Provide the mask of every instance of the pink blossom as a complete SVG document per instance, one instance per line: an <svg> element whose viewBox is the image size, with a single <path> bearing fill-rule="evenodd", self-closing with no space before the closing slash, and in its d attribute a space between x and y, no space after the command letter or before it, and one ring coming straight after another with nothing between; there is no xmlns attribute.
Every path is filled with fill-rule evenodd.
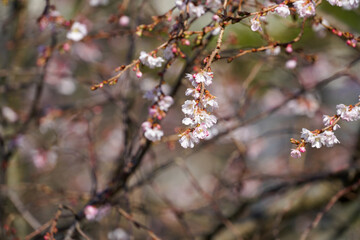
<svg viewBox="0 0 360 240"><path fill-rule="evenodd" d="M120 17L119 20L119 25L124 27L128 26L130 22L130 18L128 16L124 15Z"/></svg>
<svg viewBox="0 0 360 240"><path fill-rule="evenodd" d="M301 156L301 152L297 149L291 149L291 153L290 153L293 158L300 158Z"/></svg>
<svg viewBox="0 0 360 240"><path fill-rule="evenodd" d="M95 206L89 205L85 207L84 212L85 216L87 220L95 220L96 217L99 211Z"/></svg>

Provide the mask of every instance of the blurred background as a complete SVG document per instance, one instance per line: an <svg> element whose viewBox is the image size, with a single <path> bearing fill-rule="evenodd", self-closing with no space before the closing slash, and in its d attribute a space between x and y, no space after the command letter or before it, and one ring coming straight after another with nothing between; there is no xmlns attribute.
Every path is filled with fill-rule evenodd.
<svg viewBox="0 0 360 240"><path fill-rule="evenodd" d="M322 129L322 115L336 115L336 105L342 103L348 105L358 103L360 92L360 61L359 44L354 48L310 18L306 21L301 39L292 45L292 52L282 47L280 52L262 51L246 54L228 63L226 58L236 55L239 51L264 46L276 42L290 42L300 33L303 20L292 16L284 18L269 13L263 24L264 34L251 31L249 19L227 26L220 52L221 59L212 64L214 79L209 91L218 98L219 108L215 112L219 122L212 130L212 138L197 145L192 149L183 149L174 136L184 129L181 106L189 97L184 94L188 84L181 74L193 72L201 67L202 61L215 48L217 37L210 38L210 42L196 53L194 36L189 37L191 45L177 45L186 56L177 58L164 72L162 89L167 94L174 93L174 104L161 124L165 136L162 141L153 143L143 158L140 165L123 188L108 203L96 207L96 215L81 222L81 229L91 239L152 239L148 229L162 239L299 239L309 228L318 214L324 211L320 223L310 231L309 239L357 239L360 234L360 210L359 191L355 188L339 194L342 190L358 181L360 174L359 163L360 131L358 122L340 122L341 129L335 131L340 143L331 148L314 149L309 146L300 159L290 158L291 138L300 139L301 128ZM140 51L150 52L167 40L169 31L180 12L175 8L171 16L140 37L134 33L138 25L152 23L152 16L163 15L175 6L175 1L148 1L144 0L122 1L50 1L54 15L86 24L89 36L80 42L69 41L66 37L69 27L51 22L45 23L39 20L45 9L46 1L4 0L0 4L0 98L1 216L2 239L23 239L36 229L52 220L61 204L76 212L82 209L95 193L106 189L121 158L125 154L127 142L138 142L142 135L140 128L142 122L146 121L151 102L143 98L144 93L159 84L162 69L150 69L140 65L143 75L140 79L132 69L124 73L115 85L91 91L91 86L114 76L116 67L128 64L139 57ZM317 16L326 19L328 25L359 37L360 29L360 9L348 11L323 1L316 9ZM213 20L214 10L191 22L190 31L200 31ZM71 211L63 210L57 223L59 228L75 218ZM244 11L255 12L254 1L244 1ZM330 210L323 211L331 199L336 201ZM117 207L131 215L133 220L126 218ZM87 239L79 233L74 239ZM66 235L58 234L55 239L63 239ZM44 239L40 234L30 239ZM50 45L55 49L47 56ZM134 225L134 220L144 226Z"/></svg>

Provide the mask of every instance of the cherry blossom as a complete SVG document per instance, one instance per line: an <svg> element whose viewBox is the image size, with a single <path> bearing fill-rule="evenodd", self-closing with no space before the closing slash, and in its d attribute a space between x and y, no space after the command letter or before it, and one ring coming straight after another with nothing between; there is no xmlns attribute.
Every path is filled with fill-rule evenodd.
<svg viewBox="0 0 360 240"><path fill-rule="evenodd" d="M163 52L164 56L165 59L168 60L172 59L175 56L173 51L173 47L170 43L164 50Z"/></svg>
<svg viewBox="0 0 360 240"><path fill-rule="evenodd" d="M162 130L160 130L161 128L159 124L153 124L147 121L142 124L142 127L144 131L144 135L148 140L153 141L157 141L161 140L161 139L164 134Z"/></svg>
<svg viewBox="0 0 360 240"><path fill-rule="evenodd" d="M189 131L186 131L180 135L180 139L179 141L182 147L185 148L193 148L195 144L199 142L199 139L193 135L193 133Z"/></svg>
<svg viewBox="0 0 360 240"><path fill-rule="evenodd" d="M277 46L266 50L266 54L271 56L275 56L279 55L281 51L281 47L279 46Z"/></svg>
<svg viewBox="0 0 360 240"><path fill-rule="evenodd" d="M292 69L296 68L297 64L297 60L295 59L291 59L289 60L285 63L285 67L288 69Z"/></svg>
<svg viewBox="0 0 360 240"><path fill-rule="evenodd" d="M198 83L205 83L205 85L209 86L212 82L213 74L214 73L210 72L203 71L195 75L195 81Z"/></svg>
<svg viewBox="0 0 360 240"><path fill-rule="evenodd" d="M172 97L170 96L166 96L162 98L158 103L159 108L163 111L168 111L169 107L173 104L174 101Z"/></svg>
<svg viewBox="0 0 360 240"><path fill-rule="evenodd" d="M18 115L14 110L7 106L4 106L1 108L2 114L6 119L7 120L10 122L16 122L18 119Z"/></svg>
<svg viewBox="0 0 360 240"><path fill-rule="evenodd" d="M355 9L359 7L359 0L328 0L329 3L334 6L342 7L347 10Z"/></svg>
<svg viewBox="0 0 360 240"><path fill-rule="evenodd" d="M205 12L205 9L203 5L201 5L195 6L191 1L189 4L188 2L189 12L190 17L198 17L202 16ZM177 0L176 2L175 0L176 7L181 11L186 11L186 2L188 1Z"/></svg>
<svg viewBox="0 0 360 240"><path fill-rule="evenodd" d="M300 158L301 156L301 152L297 149L291 149L291 154L290 152L291 156L291 157L296 158Z"/></svg>
<svg viewBox="0 0 360 240"><path fill-rule="evenodd" d="M307 17L311 17L311 16L315 15L315 5L312 0L299 0L293 3L293 4L296 9L297 13L303 18Z"/></svg>
<svg viewBox="0 0 360 240"><path fill-rule="evenodd" d="M206 1L205 5L210 8L217 9L222 7L222 5L221 0L206 0Z"/></svg>
<svg viewBox="0 0 360 240"><path fill-rule="evenodd" d="M260 20L260 19L259 15L257 15L249 21L251 21L251 30L254 31L262 31Z"/></svg>
<svg viewBox="0 0 360 240"><path fill-rule="evenodd" d="M92 205L87 205L84 210L84 212L86 219L91 221L96 220L98 221L106 215L107 215L111 207L108 205L103 206L98 208Z"/></svg>
<svg viewBox="0 0 360 240"><path fill-rule="evenodd" d="M86 36L88 32L85 24L80 23L78 22L74 22L70 30L67 34L67 38L71 40L76 42L81 40Z"/></svg>
<svg viewBox="0 0 360 240"><path fill-rule="evenodd" d="M182 110L184 114L192 115L194 112L197 104L195 100L186 100L184 104L182 106Z"/></svg>
<svg viewBox="0 0 360 240"><path fill-rule="evenodd" d="M204 123L200 124L199 126L194 129L193 133L194 137L201 139L204 139L208 137L209 136L209 132L207 127L206 127Z"/></svg>
<svg viewBox="0 0 360 240"><path fill-rule="evenodd" d="M140 56L139 58L142 63L143 64L151 68L152 69L156 67L161 67L162 64L165 60L163 58L159 57L154 57L150 55L143 51L141 51Z"/></svg>
<svg viewBox="0 0 360 240"><path fill-rule="evenodd" d="M340 142L336 137L333 131L325 131L321 134L324 136L325 145L328 147L332 147L335 144L340 143Z"/></svg>
<svg viewBox="0 0 360 240"><path fill-rule="evenodd" d="M285 18L290 15L290 11L287 5L283 4L280 4L279 6L275 8L275 12L280 16Z"/></svg>
<svg viewBox="0 0 360 240"><path fill-rule="evenodd" d="M355 121L359 119L360 117L360 109L358 106L350 107L343 104L340 104L336 106L337 112L337 116L338 114L341 118L342 119L348 121Z"/></svg>
<svg viewBox="0 0 360 240"><path fill-rule="evenodd" d="M131 238L129 234L123 229L122 228L118 228L108 233L107 236L109 240L130 240Z"/></svg>
<svg viewBox="0 0 360 240"><path fill-rule="evenodd" d="M128 16L124 15L120 17L119 20L119 25L124 27L128 26L130 22L130 18Z"/></svg>
<svg viewBox="0 0 360 240"><path fill-rule="evenodd" d="M196 100L186 100L182 106L182 112L186 115L182 122L185 125L189 126L189 128L179 135L180 139L179 141L182 147L186 148L190 147L191 149L199 140L200 139L207 139L210 135L209 131L212 126L217 123L217 119L212 113L213 109L219 107L215 96L211 95L209 91L203 88L211 84L213 77L213 73L202 70L198 73L192 74L186 74L186 76L195 88L188 88L185 93L185 95L190 96L190 95Z"/></svg>
<svg viewBox="0 0 360 240"><path fill-rule="evenodd" d="M94 7L103 5L104 6L108 4L109 2L109 0L90 0L89 4Z"/></svg>
<svg viewBox="0 0 360 240"><path fill-rule="evenodd" d="M95 220L96 217L99 211L95 206L89 205L85 207L84 212L85 216L87 220Z"/></svg>

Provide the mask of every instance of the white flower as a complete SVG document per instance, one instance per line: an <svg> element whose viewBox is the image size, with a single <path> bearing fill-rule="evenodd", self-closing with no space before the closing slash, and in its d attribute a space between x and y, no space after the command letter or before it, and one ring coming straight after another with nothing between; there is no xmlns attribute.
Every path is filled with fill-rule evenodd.
<svg viewBox="0 0 360 240"><path fill-rule="evenodd" d="M302 138L306 141L304 142L308 142L310 137L311 138L312 138L314 134L312 132L305 128L302 128L301 137Z"/></svg>
<svg viewBox="0 0 360 240"><path fill-rule="evenodd" d="M307 129L303 128L302 130L301 139L302 137L305 141L306 142L311 143L311 146L314 147L319 148L323 145L325 144L325 140L323 135L321 134L315 134L310 131Z"/></svg>
<svg viewBox="0 0 360 240"><path fill-rule="evenodd" d="M164 52L163 50L164 57L166 60L170 60L170 59L174 58L174 54L172 50L173 48L173 47L170 43L164 50Z"/></svg>
<svg viewBox="0 0 360 240"><path fill-rule="evenodd" d="M195 137L194 136L192 132L191 132L188 131L180 135L181 138L179 140L180 143L183 148L188 148L188 147L192 148L194 147L194 143L198 143L199 141L199 139Z"/></svg>
<svg viewBox="0 0 360 240"><path fill-rule="evenodd" d="M340 104L336 106L337 110L337 115L338 115L343 119L347 121L354 121L359 119L360 117L360 108L356 106L354 107L350 110L349 106L347 106L343 104Z"/></svg>
<svg viewBox="0 0 360 240"><path fill-rule="evenodd" d="M6 119L7 120L10 122L16 122L18 119L18 115L14 110L7 106L3 106L1 110L2 110L2 114Z"/></svg>
<svg viewBox="0 0 360 240"><path fill-rule="evenodd" d="M343 5L343 1L341 0L326 0L333 6L337 6L341 7Z"/></svg>
<svg viewBox="0 0 360 240"><path fill-rule="evenodd" d="M283 4L280 4L275 10L276 13L280 16L285 18L290 15L290 11L287 5Z"/></svg>
<svg viewBox="0 0 360 240"><path fill-rule="evenodd" d="M190 17L194 17L194 16L198 17L202 16L205 12L205 10L203 6L201 5L196 6L191 2L189 3Z"/></svg>
<svg viewBox="0 0 360 240"><path fill-rule="evenodd" d="M79 41L83 39L87 34L88 33L87 30L86 25L78 22L74 22L70 30L67 34L67 38L74 41Z"/></svg>
<svg viewBox="0 0 360 240"><path fill-rule="evenodd" d="M180 143L182 147L187 148L193 148L195 143L196 143L201 139L206 139L210 137L209 129L217 122L217 118L211 114L214 108L218 107L218 104L214 96L210 94L208 90L204 89L203 95L201 95L201 90L204 85L211 85L213 77L213 72L202 71L194 74L186 74L186 76L195 88L188 88L185 93L187 95L192 95L196 100L186 100L182 106L182 110L186 116L182 121L183 125L187 125L190 127L185 132L180 135Z"/></svg>
<svg viewBox="0 0 360 240"><path fill-rule="evenodd" d="M184 104L182 106L182 110L184 114L186 114L190 115L194 114L195 109L196 105L196 101L192 100L186 100Z"/></svg>
<svg viewBox="0 0 360 240"><path fill-rule="evenodd" d="M221 27L218 27L214 29L211 33L211 34L215 36L219 34L221 30Z"/></svg>
<svg viewBox="0 0 360 240"><path fill-rule="evenodd" d="M108 214L110 209L110 206L108 205L102 206L104 207L96 208L95 206L91 205L87 205L84 210L84 212L86 219L91 220L97 220L97 221L101 220L104 216Z"/></svg>
<svg viewBox="0 0 360 240"><path fill-rule="evenodd" d="M259 17L257 14L255 17L251 19L251 30L254 31L262 31L261 24L259 18Z"/></svg>
<svg viewBox="0 0 360 240"><path fill-rule="evenodd" d="M343 8L347 10L355 9L359 7L359 0L344 0L343 3Z"/></svg>
<svg viewBox="0 0 360 240"><path fill-rule="evenodd" d="M169 107L173 104L174 101L172 97L170 96L165 96L165 97L161 99L158 103L159 108L163 111L168 111Z"/></svg>
<svg viewBox="0 0 360 240"><path fill-rule="evenodd" d="M183 2L183 0L176 0L175 3L176 7L181 11L184 11L186 8L186 3Z"/></svg>
<svg viewBox="0 0 360 240"><path fill-rule="evenodd" d="M222 7L222 5L221 0L206 0L206 5L208 8L212 8L217 9Z"/></svg>
<svg viewBox="0 0 360 240"><path fill-rule="evenodd" d="M199 126L194 129L193 133L194 137L201 139L204 139L208 137L209 135L208 129L206 128L204 124L200 124Z"/></svg>
<svg viewBox="0 0 360 240"><path fill-rule="evenodd" d="M359 0L328 0L329 3L334 6L342 7L347 10L355 9L359 7Z"/></svg>
<svg viewBox="0 0 360 240"><path fill-rule="evenodd" d="M325 145L328 147L332 147L335 144L340 143L340 142L336 137L334 133L335 132L330 131L326 131L321 134L324 136Z"/></svg>
<svg viewBox="0 0 360 240"><path fill-rule="evenodd" d="M281 51L281 47L280 46L276 46L276 47L268 49L265 51L267 55L274 56L279 55Z"/></svg>
<svg viewBox="0 0 360 240"><path fill-rule="evenodd" d="M155 57L149 56L148 58L148 62L147 64L150 68L161 67L162 63L162 62L166 61L162 58L160 57L153 58Z"/></svg>
<svg viewBox="0 0 360 240"><path fill-rule="evenodd" d="M201 94L200 93L197 89L193 88L187 88L186 92L185 93L186 96L189 96L190 95L196 99L200 97Z"/></svg>
<svg viewBox="0 0 360 240"><path fill-rule="evenodd" d="M340 125L339 124L335 124L333 127L333 129L334 131L338 129L339 127L340 129Z"/></svg>
<svg viewBox="0 0 360 240"><path fill-rule="evenodd" d="M188 79L194 87L197 87L198 84L197 83L195 80L195 78L196 74L192 74L186 73L185 77L188 78Z"/></svg>
<svg viewBox="0 0 360 240"><path fill-rule="evenodd" d="M156 87L155 88L145 92L144 96L143 96L144 98L153 102L154 102L158 101L160 96L161 96L161 92L160 88Z"/></svg>
<svg viewBox="0 0 360 240"><path fill-rule="evenodd" d="M129 240L131 239L129 235L126 231L121 228L118 228L113 231L112 231L107 234L108 240Z"/></svg>
<svg viewBox="0 0 360 240"><path fill-rule="evenodd" d="M152 125L150 122L146 121L147 122L143 122L141 126L142 126L143 130L145 131L153 126Z"/></svg>
<svg viewBox="0 0 360 240"><path fill-rule="evenodd" d="M74 93L76 89L76 86L74 81L70 78L63 78L59 83L58 81L57 87L57 91L61 94L66 95L70 95Z"/></svg>
<svg viewBox="0 0 360 240"><path fill-rule="evenodd" d="M193 125L194 123L193 119L189 118L184 118L182 121L183 124L186 125Z"/></svg>
<svg viewBox="0 0 360 240"><path fill-rule="evenodd" d="M189 4L189 13L190 17L198 17L202 16L205 12L204 6L200 5L196 6L191 2ZM177 0L176 2L175 0L176 7L181 11L186 11L186 3L181 0Z"/></svg>
<svg viewBox="0 0 360 240"><path fill-rule="evenodd" d="M304 142L310 143L312 147L320 148L322 145L326 145L327 147L331 147L335 144L340 143L339 141L334 134L334 132L332 131L324 131L323 133L315 134L304 128L303 127L301 138L302 138L306 141Z"/></svg>
<svg viewBox="0 0 360 240"><path fill-rule="evenodd" d="M329 126L333 124L334 119L335 118L327 115L323 115L323 122L325 126ZM335 124L332 128L334 129L332 130L336 130L341 127L337 124Z"/></svg>
<svg viewBox="0 0 360 240"><path fill-rule="evenodd" d="M312 147L320 148L323 145L321 144L325 144L325 143L323 135L319 134L315 134L308 130L304 128L302 130L301 138L302 138L307 142L312 144Z"/></svg>
<svg viewBox="0 0 360 240"><path fill-rule="evenodd" d="M323 122L325 126L327 126L331 125L332 117L331 117L327 115L323 115Z"/></svg>
<svg viewBox="0 0 360 240"><path fill-rule="evenodd" d="M97 208L91 205L89 205L85 207L84 212L85 216L87 220L95 220L96 217L99 211Z"/></svg>
<svg viewBox="0 0 360 240"><path fill-rule="evenodd" d="M315 147L317 148L321 148L322 145L325 145L326 142L325 141L326 139L323 134L316 134L318 135L313 135L313 137L309 139L309 143L311 143L313 148Z"/></svg>
<svg viewBox="0 0 360 240"><path fill-rule="evenodd" d="M158 57L155 58L143 51L141 51L140 56L139 58L142 63L143 64L151 68L152 69L156 67L161 67L162 63L166 60L162 59L164 58Z"/></svg>
<svg viewBox="0 0 360 240"><path fill-rule="evenodd" d="M291 157L296 158L300 158L301 156L301 152L297 149L291 149Z"/></svg>
<svg viewBox="0 0 360 240"><path fill-rule="evenodd" d="M305 17L309 17L315 15L315 4L311 1L313 0L299 0L293 3L293 4L296 9L296 10L300 16L300 17L304 18Z"/></svg>
<svg viewBox="0 0 360 240"><path fill-rule="evenodd" d="M295 59L291 59L289 60L285 63L285 67L288 69L294 69L297 65L297 60Z"/></svg>
<svg viewBox="0 0 360 240"><path fill-rule="evenodd" d="M217 102L215 98L207 98L206 95L203 99L202 104L203 102L204 107L207 107L208 110L212 112L214 108L218 108L219 107Z"/></svg>
<svg viewBox="0 0 360 240"><path fill-rule="evenodd" d="M198 83L202 83L202 82L206 84L204 85L210 85L212 82L213 77L213 73L211 72L201 71L203 72L197 73L195 77L195 81Z"/></svg>
<svg viewBox="0 0 360 240"><path fill-rule="evenodd" d="M201 111L196 111L196 113L194 115L194 122L198 124L204 124L205 127L209 128L213 126L217 122L217 118L213 115L206 113L207 112L203 110Z"/></svg>
<svg viewBox="0 0 360 240"><path fill-rule="evenodd" d="M153 125L149 122L147 121L142 124L142 127L145 132L144 131L144 136L149 140L154 142L155 141L159 141L164 134L162 130L160 130L160 125L152 126Z"/></svg>
<svg viewBox="0 0 360 240"><path fill-rule="evenodd" d="M146 63L149 56L146 52L142 51L140 53L140 58L139 56L140 61L144 64Z"/></svg>
<svg viewBox="0 0 360 240"><path fill-rule="evenodd" d="M103 5L103 6L107 5L109 1L107 0L90 0L90 6L97 7L95 6Z"/></svg>

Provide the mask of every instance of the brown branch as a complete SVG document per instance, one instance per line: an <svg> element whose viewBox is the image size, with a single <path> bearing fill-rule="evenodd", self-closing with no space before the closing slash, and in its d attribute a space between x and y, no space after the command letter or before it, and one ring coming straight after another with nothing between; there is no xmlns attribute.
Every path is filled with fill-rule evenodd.
<svg viewBox="0 0 360 240"><path fill-rule="evenodd" d="M157 235L146 226L143 224L134 219L133 217L124 210L122 208L118 207L117 209L119 213L123 216L129 221L133 223L135 227L142 229L144 229L153 240L161 240Z"/></svg>
<svg viewBox="0 0 360 240"><path fill-rule="evenodd" d="M325 213L327 213L339 199L340 198L348 193L357 189L360 187L360 178L358 181L351 185L339 191L333 196L325 207L323 211L319 212L316 216L316 217L306 230L305 230L301 236L300 240L306 240L308 237L311 231L312 230L317 227L317 226L323 217Z"/></svg>

